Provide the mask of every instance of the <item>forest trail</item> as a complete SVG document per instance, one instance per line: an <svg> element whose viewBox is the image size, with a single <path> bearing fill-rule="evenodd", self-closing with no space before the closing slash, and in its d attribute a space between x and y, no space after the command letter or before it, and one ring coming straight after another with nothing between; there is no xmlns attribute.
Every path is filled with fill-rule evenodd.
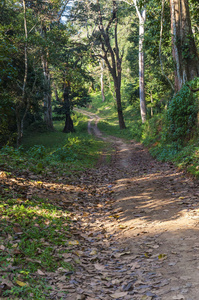
<svg viewBox="0 0 199 300"><path fill-rule="evenodd" d="M92 130L99 137L111 142L115 150L111 163L106 164L105 160L101 161L97 169L84 174L81 180L85 187L81 208L82 212L81 223L82 230L91 234L86 236L87 246L91 247L91 259L80 263L79 270L73 279L78 283L78 287L73 288L73 293L69 294L67 299L116 299L147 300L152 299L167 300L176 299L199 300L199 242L198 238L199 218L199 189L198 182L194 181L176 168L172 164L162 163L154 160L149 153L141 144L134 141L127 143L121 139L113 137L104 137L97 128L97 122L99 118L92 114L91 119L95 123L94 128L89 125L88 130ZM88 190L92 196L88 203Z"/></svg>
<svg viewBox="0 0 199 300"><path fill-rule="evenodd" d="M0 299L7 299L3 294L12 291L16 291L30 279L30 286L34 283L36 288L43 282L42 288L43 298L34 296L31 291L28 298L23 296L24 289L18 298L14 294L8 299L16 299L109 300L113 299L124 300L199 300L199 294L199 188L198 183L171 164L159 162L152 158L147 149L135 141L126 142L120 138L106 135L100 132L97 126L99 119L95 114L86 113L91 117L88 126L88 132L107 142L103 154L100 158L96 168L78 172L70 172L63 174L56 172L44 172L40 174L36 174L27 169L10 172L0 171L0 191L5 198L6 210L1 210L0 227L1 231L0 252L2 259L0 270ZM23 247L23 240L33 243L35 248L31 252ZM30 268L29 263L34 267L27 277L22 273L26 268ZM18 210L22 209L23 219L18 218ZM46 248L50 250L50 257L45 255ZM14 201L9 205L12 196ZM55 228L58 219L60 223ZM39 217L43 212L44 218ZM110 149L112 154L110 158Z"/></svg>

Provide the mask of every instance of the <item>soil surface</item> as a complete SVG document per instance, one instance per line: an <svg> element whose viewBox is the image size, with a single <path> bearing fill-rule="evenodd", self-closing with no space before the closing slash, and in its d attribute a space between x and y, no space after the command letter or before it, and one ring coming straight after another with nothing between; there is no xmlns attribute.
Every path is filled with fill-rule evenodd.
<svg viewBox="0 0 199 300"><path fill-rule="evenodd" d="M152 158L147 149L140 144L134 141L127 143L121 139L113 137L104 137L97 127L98 117L90 114L91 120L88 127L89 132L111 143L115 151L110 162L106 162L106 150L96 169L83 173L80 179L81 191L76 212L78 226L82 233L80 239L85 239L77 246L79 253L79 264L75 272L71 277L68 286L69 293L66 299L76 300L81 299L121 299L142 300L156 299L167 300L176 299L199 300L199 188L198 183L171 164L159 162Z"/></svg>

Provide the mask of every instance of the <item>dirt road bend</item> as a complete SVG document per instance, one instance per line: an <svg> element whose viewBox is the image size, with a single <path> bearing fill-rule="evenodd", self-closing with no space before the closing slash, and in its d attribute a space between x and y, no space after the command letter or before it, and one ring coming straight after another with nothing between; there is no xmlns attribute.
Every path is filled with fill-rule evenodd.
<svg viewBox="0 0 199 300"><path fill-rule="evenodd" d="M121 139L112 137L104 137L97 127L98 118L92 113L88 131L110 142L115 150L111 162L107 165L104 160L96 170L92 170L82 175L81 183L84 188L79 205L82 211L79 215L80 225L83 232L84 244L79 265L77 271L71 278L71 293L68 294L67 299L106 299L147 300L151 299L166 300L178 299L199 300L199 189L198 182L193 180L177 169L171 164L159 162L152 158L148 151L141 144L134 141L127 143Z"/></svg>

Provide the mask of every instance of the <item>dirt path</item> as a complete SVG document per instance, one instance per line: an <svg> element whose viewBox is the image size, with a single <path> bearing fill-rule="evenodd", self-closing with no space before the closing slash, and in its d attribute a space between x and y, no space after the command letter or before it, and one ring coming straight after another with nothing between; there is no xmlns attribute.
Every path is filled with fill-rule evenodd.
<svg viewBox="0 0 199 300"><path fill-rule="evenodd" d="M71 278L68 299L121 299L142 300L157 299L165 300L176 299L199 300L199 239L198 235L199 221L199 190L198 183L187 177L170 164L162 163L155 161L142 145L133 141L128 144L117 138L109 137L105 138L112 142L116 150L110 165L101 164L98 169L82 175L81 182L84 189L80 196L81 200L78 207L82 210L78 218L79 222L87 248L81 249L79 269ZM92 120L95 124L93 128L90 122L89 128L99 137L103 137L97 128L97 119L92 114Z"/></svg>

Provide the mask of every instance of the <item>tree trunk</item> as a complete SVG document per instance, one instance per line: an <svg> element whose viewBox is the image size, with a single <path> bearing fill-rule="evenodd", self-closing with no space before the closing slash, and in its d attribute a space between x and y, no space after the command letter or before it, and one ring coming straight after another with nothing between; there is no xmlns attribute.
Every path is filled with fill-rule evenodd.
<svg viewBox="0 0 199 300"><path fill-rule="evenodd" d="M16 113L17 133L17 147L19 147L21 140L23 136L24 122L24 120L26 116L28 108L28 102L26 105L26 109L22 117L21 116L22 113L21 112L22 108L25 106L26 98L26 90L28 71L28 41L27 43L28 37L27 25L26 12L26 4L25 0L23 0L23 4L24 22L24 29L25 37L24 56L24 77L22 91L22 96L16 108Z"/></svg>
<svg viewBox="0 0 199 300"><path fill-rule="evenodd" d="M117 109L119 124L121 130L126 128L124 120L122 107L121 98L120 86L117 81L117 80L118 79L114 80L115 91L116 97Z"/></svg>
<svg viewBox="0 0 199 300"><path fill-rule="evenodd" d="M121 98L121 60L118 60L117 63L117 76L116 74L112 74L113 76L114 84L116 99L117 107L118 117L120 129L126 129L125 123L124 121L122 105Z"/></svg>
<svg viewBox="0 0 199 300"><path fill-rule="evenodd" d="M153 115L153 98L152 89L150 92L151 106L151 118Z"/></svg>
<svg viewBox="0 0 199 300"><path fill-rule="evenodd" d="M190 17L188 0L170 0L171 23L172 45L172 51L175 64L175 92L179 91L184 83L193 79L199 76L199 60L192 30L191 25L191 21Z"/></svg>
<svg viewBox="0 0 199 300"><path fill-rule="evenodd" d="M65 133L75 132L75 131L72 119L71 118L71 110L70 106L69 91L69 85L68 87L65 83L64 88L64 100L65 114L66 118L65 121L65 125L63 131Z"/></svg>
<svg viewBox="0 0 199 300"><path fill-rule="evenodd" d="M44 97L44 121L47 126L47 128L52 130L53 128L52 113L51 94L51 82L50 71L49 71L47 59L42 55L41 57L42 61L42 63L44 79L45 92Z"/></svg>
<svg viewBox="0 0 199 300"><path fill-rule="evenodd" d="M144 38L144 25L146 17L146 13L145 8L139 15L139 88L140 106L140 110L142 122L143 124L146 120L146 115L147 111L146 109L145 92L144 73L144 52L143 48Z"/></svg>
<svg viewBox="0 0 199 300"><path fill-rule="evenodd" d="M112 16L106 28L104 28L100 5L99 0L97 0L99 17L99 21L98 28L101 34L101 39L100 39L103 55L104 53L103 58L100 54L100 57L104 60L113 79L116 98L118 117L120 129L124 129L126 128L124 120L122 107L121 100L121 80L122 64L123 52L121 56L120 54L118 42L118 36L117 29L118 25L117 12L117 5L116 1L112 0L113 7L112 12ZM113 47L110 38L111 35L109 31L111 27L112 23L114 23L114 43Z"/></svg>
<svg viewBox="0 0 199 300"><path fill-rule="evenodd" d="M54 90L55 96L57 102L61 102L60 101L58 94L58 91L56 86L54 86Z"/></svg>
<svg viewBox="0 0 199 300"><path fill-rule="evenodd" d="M101 71L101 79L100 77L101 83L101 88L102 102L106 101L105 100L104 89L104 60L102 59L100 63Z"/></svg>
<svg viewBox="0 0 199 300"><path fill-rule="evenodd" d="M73 122L69 113L66 113L65 125L63 131L65 133L75 132L75 131L74 127Z"/></svg>
<svg viewBox="0 0 199 300"><path fill-rule="evenodd" d="M44 48L41 56L42 68L43 68L44 84L45 91L44 98L44 122L46 125L48 129L52 130L53 128L52 113L51 94L51 77L49 68L48 63L48 58L49 54L48 53L48 49ZM41 35L43 39L46 39L46 26L41 21Z"/></svg>

